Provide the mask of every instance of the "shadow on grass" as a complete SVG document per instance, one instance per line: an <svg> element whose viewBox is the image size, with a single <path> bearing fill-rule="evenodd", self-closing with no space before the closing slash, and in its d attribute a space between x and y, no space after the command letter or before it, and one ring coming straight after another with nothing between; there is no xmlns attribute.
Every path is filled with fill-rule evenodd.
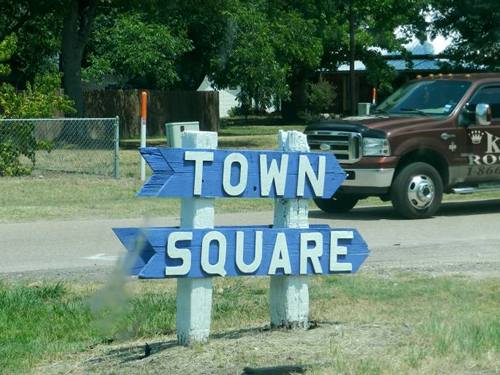
<svg viewBox="0 0 500 375"><path fill-rule="evenodd" d="M95 358L90 361L91 363L96 364L107 359L115 360L120 363L125 363L139 361L159 353L179 346L176 340L170 340L166 341L159 341L151 343L146 342L143 344L123 347L109 350L101 357ZM239 329L225 332L210 334L210 340L224 339L229 340L235 340L264 332L279 331L281 330L290 331L286 328L272 328L268 325L261 326ZM342 323L338 321L311 321L309 329L315 329L324 325L337 325Z"/></svg>
<svg viewBox="0 0 500 375"><path fill-rule="evenodd" d="M177 340L170 340L166 341L161 341L150 343L146 342L143 344L123 347L109 350L103 357L94 358L91 362L95 364L101 362L106 359L114 359L120 363L124 363L142 360L148 357L178 346ZM255 327L213 334L210 335L210 340L217 339L238 339L248 335L251 335L271 330L269 326L264 326L262 327Z"/></svg>
<svg viewBox="0 0 500 375"><path fill-rule="evenodd" d="M166 341L160 341L138 345L128 346L109 350L103 357L95 358L90 362L95 364L101 362L106 359L112 359L116 360L120 363L125 363L143 360L148 357L173 348L180 346L175 339ZM209 340L225 339L228 340L235 340L265 332L280 331L291 331L287 328L272 328L268 325L255 327L238 329L224 332L211 334ZM321 321L310 321L309 330L323 326L343 324L339 321L334 321L325 320Z"/></svg>
<svg viewBox="0 0 500 375"><path fill-rule="evenodd" d="M404 220L395 211L391 206L381 206L379 207L363 207L355 208L349 212L334 214L326 213L318 209L316 210L312 209L309 214L310 218L333 218L357 221L358 220L370 221L381 220ZM492 213L500 213L500 199L492 199L488 200L471 201L455 202L445 202L435 216L470 216L487 214Z"/></svg>
<svg viewBox="0 0 500 375"><path fill-rule="evenodd" d="M146 343L139 345L129 346L111 350L107 352L104 356L108 359L114 359L121 363L125 363L130 362L141 360L154 354L160 352L167 350L174 347L178 345L176 340L170 340L163 342L163 341L151 343ZM92 362L96 363L100 362L104 359L102 357L93 359Z"/></svg>

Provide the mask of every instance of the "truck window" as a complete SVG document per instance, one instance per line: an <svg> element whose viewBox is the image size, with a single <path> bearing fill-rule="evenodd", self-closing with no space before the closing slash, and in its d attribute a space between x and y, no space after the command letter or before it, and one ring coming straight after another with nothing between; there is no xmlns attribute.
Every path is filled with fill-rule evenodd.
<svg viewBox="0 0 500 375"><path fill-rule="evenodd" d="M472 98L469 102L469 107L474 108L477 104L482 103L489 104L492 112L492 117L496 119L500 117L500 86L490 86L481 88L474 94Z"/></svg>
<svg viewBox="0 0 500 375"><path fill-rule="evenodd" d="M412 82L404 86L398 90L377 107L379 111L391 114L419 114L441 116L446 116L451 113L470 86L470 82L466 81L446 80L425 80L427 81Z"/></svg>

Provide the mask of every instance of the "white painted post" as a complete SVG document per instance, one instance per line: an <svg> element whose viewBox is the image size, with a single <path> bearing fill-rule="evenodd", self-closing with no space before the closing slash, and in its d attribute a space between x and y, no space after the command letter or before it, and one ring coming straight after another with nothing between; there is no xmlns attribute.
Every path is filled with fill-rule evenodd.
<svg viewBox="0 0 500 375"><path fill-rule="evenodd" d="M212 302L212 278L186 279L181 278L177 280L177 299L176 326L178 343L182 345L189 345L193 343L202 343L208 341L210 330ZM214 224L214 198L183 198L181 202L181 228L213 228ZM182 133L182 148L192 148L217 149L217 133L213 132L196 132L187 131Z"/></svg>
<svg viewBox="0 0 500 375"><path fill-rule="evenodd" d="M271 276L270 283L270 309L271 327L277 327L298 328L307 329L309 324L309 294L308 289L307 276ZM275 199L274 216L274 227L281 228L308 228L308 199ZM285 151L309 151L306 136L302 133L295 131L285 132L281 130L278 137L279 149Z"/></svg>

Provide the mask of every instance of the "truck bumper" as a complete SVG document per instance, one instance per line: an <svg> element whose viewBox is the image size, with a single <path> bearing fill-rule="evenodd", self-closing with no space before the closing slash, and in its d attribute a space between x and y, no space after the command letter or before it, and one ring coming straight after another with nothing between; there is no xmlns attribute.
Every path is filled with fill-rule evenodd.
<svg viewBox="0 0 500 375"><path fill-rule="evenodd" d="M378 191L381 188L386 188L388 189L391 185L395 170L394 168L365 169L353 169L345 168L345 172L347 173L347 179L343 182L342 187L351 188L349 187L364 188L377 188Z"/></svg>

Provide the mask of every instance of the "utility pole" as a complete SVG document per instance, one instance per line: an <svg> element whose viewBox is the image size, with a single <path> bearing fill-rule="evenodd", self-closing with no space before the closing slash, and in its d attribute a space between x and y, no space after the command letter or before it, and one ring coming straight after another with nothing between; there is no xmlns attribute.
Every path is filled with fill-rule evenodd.
<svg viewBox="0 0 500 375"><path fill-rule="evenodd" d="M351 116L356 114L356 101L355 88L356 84L355 65L355 16L353 6L353 0L350 0L348 9L349 15L349 50L350 54L349 65L349 108Z"/></svg>

